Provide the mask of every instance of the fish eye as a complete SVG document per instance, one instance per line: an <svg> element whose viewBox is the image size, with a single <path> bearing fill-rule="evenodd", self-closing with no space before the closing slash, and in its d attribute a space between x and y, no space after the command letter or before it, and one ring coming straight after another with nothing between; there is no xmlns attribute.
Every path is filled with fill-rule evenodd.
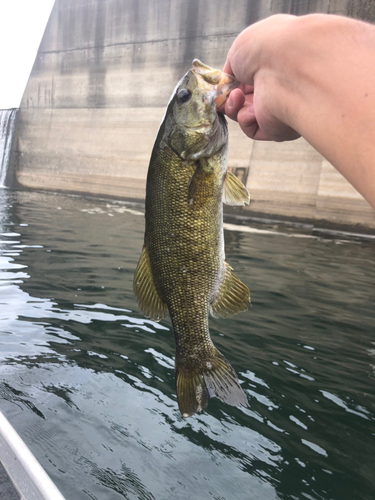
<svg viewBox="0 0 375 500"><path fill-rule="evenodd" d="M177 96L178 100L181 104L188 102L190 99L192 94L191 93L188 89L182 89L178 92Z"/></svg>

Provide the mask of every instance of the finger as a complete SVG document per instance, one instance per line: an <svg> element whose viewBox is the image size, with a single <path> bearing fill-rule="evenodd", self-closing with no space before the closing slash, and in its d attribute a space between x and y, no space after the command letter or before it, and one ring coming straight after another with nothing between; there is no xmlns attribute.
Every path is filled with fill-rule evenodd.
<svg viewBox="0 0 375 500"><path fill-rule="evenodd" d="M229 61L229 57L228 56L224 66L223 71L224 73L233 75L234 74L232 70L231 65Z"/></svg>
<svg viewBox="0 0 375 500"><path fill-rule="evenodd" d="M237 116L237 120L241 128L246 135L254 140L267 141L281 142L294 140L300 137L300 134L288 126L280 123L275 127L266 133L260 127L255 115L253 105L249 105L243 107L239 112Z"/></svg>
<svg viewBox="0 0 375 500"><path fill-rule="evenodd" d="M243 106L245 102L245 97L243 93L240 89L234 89L230 94L226 102L218 108L218 111L224 113L233 120L237 121L237 115L239 111Z"/></svg>
<svg viewBox="0 0 375 500"><path fill-rule="evenodd" d="M264 141L268 141L272 140L268 135L264 133L259 126L254 111L254 107L252 103L251 104L244 106L239 112L237 116L237 120L243 132L250 138L256 140Z"/></svg>
<svg viewBox="0 0 375 500"><path fill-rule="evenodd" d="M256 135L259 130L259 127L255 116L254 109L253 105L248 105L241 108L237 115L237 120L243 132L250 138L254 139Z"/></svg>
<svg viewBox="0 0 375 500"><path fill-rule="evenodd" d="M237 88L240 88L246 96L248 94L253 94L254 92L254 86L252 85L242 84Z"/></svg>

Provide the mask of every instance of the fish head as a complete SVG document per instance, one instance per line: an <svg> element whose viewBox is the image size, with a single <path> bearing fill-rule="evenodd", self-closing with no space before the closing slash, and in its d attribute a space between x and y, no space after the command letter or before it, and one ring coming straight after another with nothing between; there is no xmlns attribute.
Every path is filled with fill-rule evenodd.
<svg viewBox="0 0 375 500"><path fill-rule="evenodd" d="M232 75L228 75L219 70L210 67L195 59L190 70L185 75L178 84L173 94L167 110L163 141L176 152L181 159L188 160L196 160L203 157L209 157L221 150L227 143L227 128L224 116L217 112L217 107L225 101L233 88L237 87L239 83Z"/></svg>

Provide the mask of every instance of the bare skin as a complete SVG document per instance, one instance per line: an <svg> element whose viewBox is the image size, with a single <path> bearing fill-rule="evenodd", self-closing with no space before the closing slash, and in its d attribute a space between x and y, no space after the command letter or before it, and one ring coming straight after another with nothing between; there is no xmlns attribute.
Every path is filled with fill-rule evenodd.
<svg viewBox="0 0 375 500"><path fill-rule="evenodd" d="M320 14L305 16L276 15L252 25L239 34L229 51L224 68L225 72L233 75L242 82L240 88L233 90L227 102L218 109L238 122L245 134L252 139L276 141L292 140L302 136L324 156L360 193L375 209L375 26L345 17Z"/></svg>

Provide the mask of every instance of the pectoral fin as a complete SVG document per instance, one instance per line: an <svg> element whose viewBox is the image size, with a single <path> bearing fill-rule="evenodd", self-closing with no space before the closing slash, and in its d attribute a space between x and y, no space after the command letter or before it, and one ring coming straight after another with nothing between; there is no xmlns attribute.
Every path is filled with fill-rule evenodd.
<svg viewBox="0 0 375 500"><path fill-rule="evenodd" d="M242 206L250 203L250 195L248 191L241 181L231 172L227 171L224 178L223 189L223 203L224 203L230 206Z"/></svg>
<svg viewBox="0 0 375 500"><path fill-rule="evenodd" d="M208 201L213 195L214 185L213 180L214 172L207 169L202 168L201 162L197 162L197 166L195 171L190 181L188 189L188 203L195 208L200 208L205 205Z"/></svg>
<svg viewBox="0 0 375 500"><path fill-rule="evenodd" d="M217 295L210 307L211 316L224 318L230 315L236 314L247 309L246 303L251 304L250 297L250 293L248 287L241 282L232 272L232 268L227 264L225 262L225 273Z"/></svg>
<svg viewBox="0 0 375 500"><path fill-rule="evenodd" d="M167 307L160 298L157 291L153 280L149 258L147 250L144 246L142 252L142 253L135 272L133 284L133 290L139 306L145 317L157 321L166 318L167 314Z"/></svg>

